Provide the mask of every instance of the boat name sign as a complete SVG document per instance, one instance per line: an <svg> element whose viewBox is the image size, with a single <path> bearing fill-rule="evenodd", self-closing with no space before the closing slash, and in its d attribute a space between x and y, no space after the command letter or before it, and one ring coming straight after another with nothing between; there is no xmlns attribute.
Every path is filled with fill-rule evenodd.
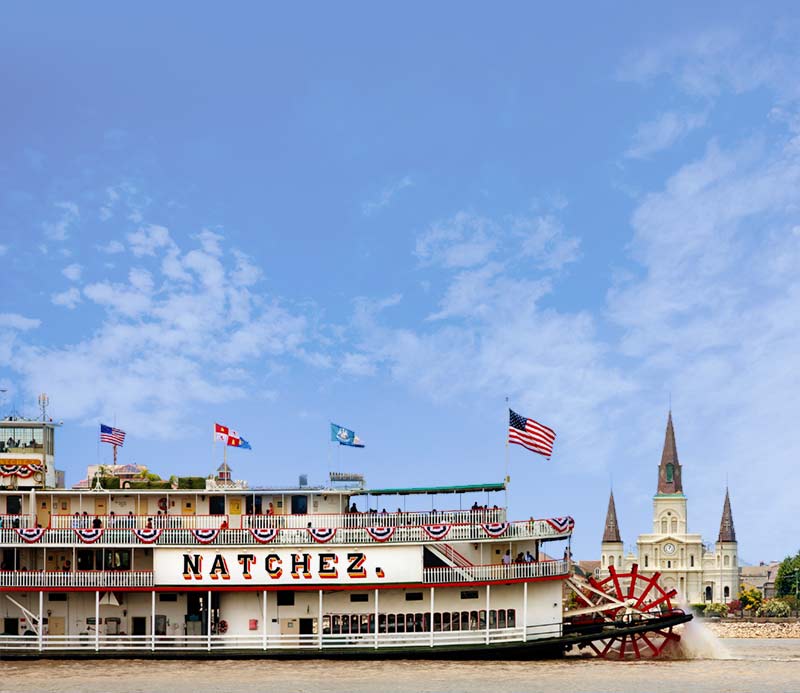
<svg viewBox="0 0 800 693"><path fill-rule="evenodd" d="M177 585L184 584L218 586L227 585L292 584L347 584L420 582L422 578L422 547L394 547L289 550L253 548L218 551L214 550L183 550L161 549L154 552L154 577L157 585Z"/></svg>

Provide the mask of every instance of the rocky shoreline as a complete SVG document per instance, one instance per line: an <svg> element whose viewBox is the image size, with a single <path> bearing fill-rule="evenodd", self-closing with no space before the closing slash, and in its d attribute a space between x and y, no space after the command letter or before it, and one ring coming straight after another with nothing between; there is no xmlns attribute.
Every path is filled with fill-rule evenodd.
<svg viewBox="0 0 800 693"><path fill-rule="evenodd" d="M772 619L760 621L744 621L728 619L698 619L704 625L715 635L720 638L800 638L800 619Z"/></svg>

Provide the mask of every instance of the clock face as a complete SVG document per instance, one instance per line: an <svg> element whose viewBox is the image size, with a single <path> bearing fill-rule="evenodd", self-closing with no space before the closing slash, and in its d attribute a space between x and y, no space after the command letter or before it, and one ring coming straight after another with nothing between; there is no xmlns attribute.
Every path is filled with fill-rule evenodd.
<svg viewBox="0 0 800 693"><path fill-rule="evenodd" d="M664 553L670 555L675 553L676 548L674 544L670 542L671 543L668 543L664 544L663 549Z"/></svg>

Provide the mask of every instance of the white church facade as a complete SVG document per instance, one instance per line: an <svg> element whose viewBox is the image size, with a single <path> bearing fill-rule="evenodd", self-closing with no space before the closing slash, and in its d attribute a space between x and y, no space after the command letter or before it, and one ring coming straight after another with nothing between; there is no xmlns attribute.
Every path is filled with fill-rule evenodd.
<svg viewBox="0 0 800 693"><path fill-rule="evenodd" d="M727 602L738 597L739 590L738 550L728 491L726 489L719 535L713 548L706 548L700 534L689 533L687 517L687 499L683 492L681 467L678 458L671 412L668 419L664 446L658 472L658 486L653 501L653 524L651 533L638 535L636 555L629 553L625 555L617 519L614 497L611 492L601 548L600 576L607 576L612 565L618 573L630 572L634 563L638 564L639 571L648 575L660 573L660 583L668 588L675 588L680 596L690 603L715 602Z"/></svg>

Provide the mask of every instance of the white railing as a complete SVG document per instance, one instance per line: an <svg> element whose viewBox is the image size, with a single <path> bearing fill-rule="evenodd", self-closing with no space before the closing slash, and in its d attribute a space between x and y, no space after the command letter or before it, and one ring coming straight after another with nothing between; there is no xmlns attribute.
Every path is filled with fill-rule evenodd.
<svg viewBox="0 0 800 693"><path fill-rule="evenodd" d="M0 588L107 588L154 587L153 571L83 571L67 572L31 570L29 571L0 571Z"/></svg>
<svg viewBox="0 0 800 693"><path fill-rule="evenodd" d="M16 514L12 515L8 514L0 514L0 528L26 528L34 526L31 520L31 516L29 515Z"/></svg>
<svg viewBox="0 0 800 693"><path fill-rule="evenodd" d="M562 576L569 573L569 563L563 559L546 561L505 565L505 564L478 565L467 567L440 567L424 568L423 573L423 582L427 584L440 584L466 582L487 582Z"/></svg>
<svg viewBox="0 0 800 693"><path fill-rule="evenodd" d="M92 537L91 544L97 546L192 546L201 544L219 546L254 546L261 545L247 529L222 529L211 542L199 542L189 529L164 529L155 541L142 543L130 529L104 529L99 539ZM453 525L440 541L449 543L458 542L495 541L506 542L518 540L545 539L566 539L572 534L570 530L559 533L545 519L512 523L501 537L490 537L479 524L465 524ZM376 542L363 528L338 528L335 535L326 543L334 545L361 545L377 543L404 544L434 543L431 537L422 526L396 527L394 534L385 542ZM0 532L0 545L33 546L82 546L86 544L73 529L46 529L41 537L34 542L28 542L12 529L2 528ZM307 528L280 529L269 545L295 546L300 545L319 545Z"/></svg>
<svg viewBox="0 0 800 693"><path fill-rule="evenodd" d="M400 527L436 524L473 524L502 522L506 520L506 510L501 508L494 509L394 512L361 512L338 514L268 515L245 515L241 517L241 523L243 528L305 528L309 527L328 528L362 528L379 526L386 527Z"/></svg>
<svg viewBox="0 0 800 693"><path fill-rule="evenodd" d="M523 641L524 628L502 628L461 631L447 631L400 633L372 633L329 635L228 634L224 635L108 635L92 631L74 635L43 635L40 640L37 635L0 636L0 653L74 650L78 651L117 652L233 651L258 650L301 651L335 649L368 650L402 648L426 648L448 646L487 645ZM529 628L529 640L532 634Z"/></svg>
<svg viewBox="0 0 800 693"><path fill-rule="evenodd" d="M442 540L447 542L472 541L507 541L549 538L553 539L568 538L572 531L559 533L545 520L528 521L512 523L501 537L492 537L486 534L480 525L461 524L452 526ZM363 528L338 528L334 537L325 543L343 545L360 545L376 543L430 543L434 541L423 527L397 527L393 535L384 542L376 542ZM36 542L30 543L12 529L2 528L0 532L0 545L10 545L81 546L85 544L73 529L47 529ZM90 543L101 546L106 545L136 546L141 544L130 529L103 529L102 535ZM234 529L222 529L210 545L251 546L260 544L248 530ZM159 537L150 545L173 546L196 545L200 544L189 529L163 529ZM280 529L270 545L314 545L318 543L307 529Z"/></svg>
<svg viewBox="0 0 800 693"><path fill-rule="evenodd" d="M75 514L71 515L52 515L50 519L50 529L90 529L96 527L106 529L216 529L230 526L230 519L228 515L170 515L166 514L146 515L102 515Z"/></svg>

